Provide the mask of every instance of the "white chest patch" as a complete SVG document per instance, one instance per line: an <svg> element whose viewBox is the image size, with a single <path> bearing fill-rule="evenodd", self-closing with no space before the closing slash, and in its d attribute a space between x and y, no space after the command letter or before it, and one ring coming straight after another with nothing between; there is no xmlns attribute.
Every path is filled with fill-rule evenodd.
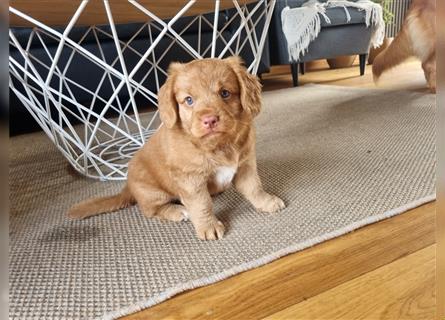
<svg viewBox="0 0 445 320"><path fill-rule="evenodd" d="M221 166L216 169L215 176L215 181L218 186L222 187L226 186L231 183L232 180L236 172L236 168L235 167Z"/></svg>

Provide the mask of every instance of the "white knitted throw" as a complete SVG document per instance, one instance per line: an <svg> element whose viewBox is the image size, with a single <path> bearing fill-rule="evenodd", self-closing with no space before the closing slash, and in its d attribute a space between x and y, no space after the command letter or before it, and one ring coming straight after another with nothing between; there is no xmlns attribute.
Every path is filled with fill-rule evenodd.
<svg viewBox="0 0 445 320"><path fill-rule="evenodd" d="M321 27L320 15L321 15L329 25L331 22L325 12L327 8L338 7L343 7L346 15L346 21L349 22L351 18L349 13L347 7L354 7L361 11L365 11L365 23L367 27L375 26L371 38L371 44L374 48L379 46L383 43L385 32L385 25L383 19L383 11L381 5L368 0L360 0L355 2L344 0L328 0L327 2L321 3L315 0L309 0L300 7L294 8L285 7L281 13L282 24L283 32L286 38L288 45L289 56L291 61L298 61L301 55L305 53L309 45L319 34Z"/></svg>

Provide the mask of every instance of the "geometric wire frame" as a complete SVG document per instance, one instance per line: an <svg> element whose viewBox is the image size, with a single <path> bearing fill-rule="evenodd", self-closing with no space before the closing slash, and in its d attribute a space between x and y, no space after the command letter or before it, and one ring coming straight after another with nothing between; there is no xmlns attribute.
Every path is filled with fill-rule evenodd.
<svg viewBox="0 0 445 320"><path fill-rule="evenodd" d="M9 45L20 52L20 59L9 57L9 80L10 88L52 141L76 170L86 176L103 180L121 180L126 178L128 160L161 125L156 107L150 112L142 111L141 104L157 106L157 93L166 73L164 59L167 52L177 46L192 59L200 59L208 57L222 58L228 55L238 55L242 50L251 52L252 61L247 67L250 72L257 73L274 7L275 1L260 0L252 6L239 5L237 0L233 0L234 14L221 25L220 20L219 0L215 0L215 11L209 15L197 15L178 29L177 22L196 1L189 1L167 22L160 19L147 8L133 0L127 1L147 16L147 21L131 36L123 41L119 37L108 1L103 0L108 22L107 29L100 26L89 26L80 38L73 40L68 36L88 1L81 1L76 11L63 31L54 29L10 6L10 12L28 21L34 26L26 42L19 41L13 30L9 30ZM80 83L71 77L73 73L72 63L73 59L83 59L100 71L100 76L92 87ZM133 46L134 39L144 34L150 40L149 47L142 51ZM105 39L114 43L116 54L110 59L101 47ZM95 41L96 52L87 51L82 45L86 38ZM186 41L185 33L192 27L196 29L197 41ZM235 19L239 22L230 38L224 35L225 30ZM205 41L200 36L204 26L212 29L211 41ZM31 45L40 47L45 54L42 58L31 54ZM130 66L125 60L125 56L130 53L137 56L137 64ZM152 90L143 85L148 77L156 82ZM159 51L155 50L161 40L168 40L168 46ZM101 88L110 87L112 95L104 95ZM57 43L55 52L49 49L48 42ZM87 97L88 103L77 101L79 96ZM62 53L68 52L67 58L61 59ZM264 23L261 31L258 26L260 21Z"/></svg>

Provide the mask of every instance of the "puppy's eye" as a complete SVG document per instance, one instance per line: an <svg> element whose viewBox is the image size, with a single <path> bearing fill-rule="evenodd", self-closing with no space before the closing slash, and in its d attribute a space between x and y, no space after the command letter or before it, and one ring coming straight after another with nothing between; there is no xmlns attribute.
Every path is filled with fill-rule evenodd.
<svg viewBox="0 0 445 320"><path fill-rule="evenodd" d="M189 96L185 98L185 103L186 101L187 105L192 106L194 102L192 97Z"/></svg>
<svg viewBox="0 0 445 320"><path fill-rule="evenodd" d="M229 98L231 94L230 93L228 90L224 89L222 90L221 90L220 94L223 99L225 99Z"/></svg>

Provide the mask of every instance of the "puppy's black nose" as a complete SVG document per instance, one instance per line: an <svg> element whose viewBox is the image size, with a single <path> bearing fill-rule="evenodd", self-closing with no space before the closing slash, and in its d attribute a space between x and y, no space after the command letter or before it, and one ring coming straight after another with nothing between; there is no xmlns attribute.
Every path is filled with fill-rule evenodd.
<svg viewBox="0 0 445 320"><path fill-rule="evenodd" d="M212 129L216 127L219 121L219 117L214 115L211 115L207 116L203 116L201 119L203 127L207 129Z"/></svg>

